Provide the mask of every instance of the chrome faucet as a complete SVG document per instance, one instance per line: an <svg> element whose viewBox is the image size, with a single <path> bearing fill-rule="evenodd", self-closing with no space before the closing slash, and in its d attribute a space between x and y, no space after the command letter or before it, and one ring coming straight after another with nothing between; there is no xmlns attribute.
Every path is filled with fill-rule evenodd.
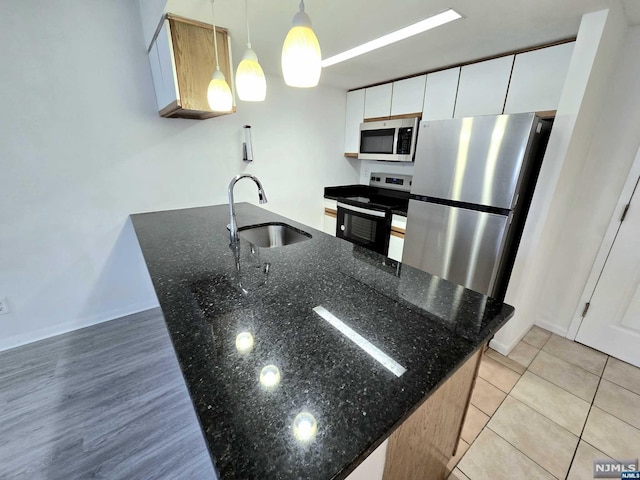
<svg viewBox="0 0 640 480"><path fill-rule="evenodd" d="M256 177L250 174L241 174L235 176L231 181L228 188L228 194L230 214L230 222L229 226L230 236L230 242L231 246L235 246L238 241L238 235L235 211L233 191L235 185L241 178L249 178L254 181L258 188L259 203L264 205L268 201L260 180Z"/></svg>

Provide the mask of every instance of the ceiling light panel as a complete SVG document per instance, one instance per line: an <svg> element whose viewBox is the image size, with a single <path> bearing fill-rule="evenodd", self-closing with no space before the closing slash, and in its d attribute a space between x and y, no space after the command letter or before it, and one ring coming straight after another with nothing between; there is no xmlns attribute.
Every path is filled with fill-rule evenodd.
<svg viewBox="0 0 640 480"><path fill-rule="evenodd" d="M453 9L449 9L443 12L378 38L321 61L322 67L327 67L350 59L413 36L463 17Z"/></svg>

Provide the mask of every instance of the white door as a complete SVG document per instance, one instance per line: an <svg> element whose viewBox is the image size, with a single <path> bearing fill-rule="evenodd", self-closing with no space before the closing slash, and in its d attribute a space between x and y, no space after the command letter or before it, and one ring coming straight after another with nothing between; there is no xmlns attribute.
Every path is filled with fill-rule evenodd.
<svg viewBox="0 0 640 480"><path fill-rule="evenodd" d="M619 225L616 236L589 303L589 307L577 333L576 341L585 344L636 366L640 367L640 189L637 180L623 220Z"/></svg>

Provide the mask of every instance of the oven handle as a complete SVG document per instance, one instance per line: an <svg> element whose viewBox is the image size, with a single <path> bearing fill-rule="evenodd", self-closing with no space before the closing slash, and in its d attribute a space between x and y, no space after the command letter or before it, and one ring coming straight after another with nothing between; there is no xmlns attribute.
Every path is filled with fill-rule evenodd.
<svg viewBox="0 0 640 480"><path fill-rule="evenodd" d="M338 202L337 207L361 213L368 215L379 217L386 217L386 213L382 211L372 210L367 209L359 207Z"/></svg>

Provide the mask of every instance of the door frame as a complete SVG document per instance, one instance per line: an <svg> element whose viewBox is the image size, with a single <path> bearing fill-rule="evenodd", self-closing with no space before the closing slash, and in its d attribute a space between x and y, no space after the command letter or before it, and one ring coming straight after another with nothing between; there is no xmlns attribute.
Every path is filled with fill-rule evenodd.
<svg viewBox="0 0 640 480"><path fill-rule="evenodd" d="M597 255L592 266L590 273L571 321L566 337L571 340L575 340L579 329L584 319L583 314L585 306L591 299L597 287L598 281L607 261L610 251L614 244L620 224L620 219L626 206L629 202L634 191L635 186L640 176L640 148L639 148L622 189ZM640 192L635 193L640 196Z"/></svg>

